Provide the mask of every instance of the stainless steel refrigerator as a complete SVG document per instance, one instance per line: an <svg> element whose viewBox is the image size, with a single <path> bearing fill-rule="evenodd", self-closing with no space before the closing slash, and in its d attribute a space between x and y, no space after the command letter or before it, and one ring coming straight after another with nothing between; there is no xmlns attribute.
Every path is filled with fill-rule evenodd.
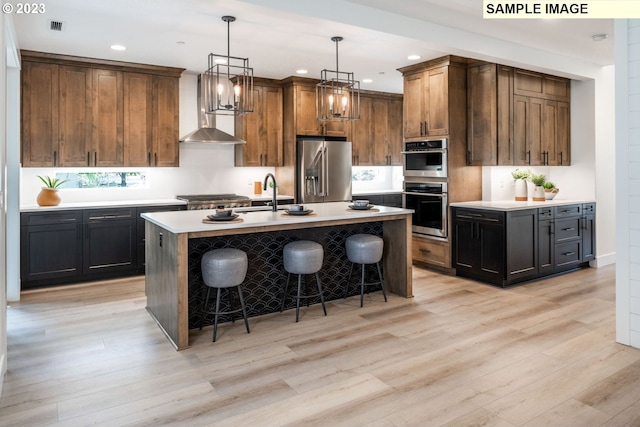
<svg viewBox="0 0 640 427"><path fill-rule="evenodd" d="M297 140L296 187L296 199L298 203L306 203L340 201L350 201L352 196L352 187L351 183L352 177L352 143L343 138L337 137L307 137L299 136Z"/></svg>

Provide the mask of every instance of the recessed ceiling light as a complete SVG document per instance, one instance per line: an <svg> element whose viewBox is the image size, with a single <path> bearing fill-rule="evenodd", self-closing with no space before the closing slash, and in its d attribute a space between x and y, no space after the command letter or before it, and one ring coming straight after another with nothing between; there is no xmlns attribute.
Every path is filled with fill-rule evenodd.
<svg viewBox="0 0 640 427"><path fill-rule="evenodd" d="M126 49L126 47L122 45L114 44L116 45L111 45L110 48L117 51L125 51Z"/></svg>
<svg viewBox="0 0 640 427"><path fill-rule="evenodd" d="M296 73L299 74L307 74L308 72L308 70L304 69L300 69L296 70Z"/></svg>
<svg viewBox="0 0 640 427"><path fill-rule="evenodd" d="M592 39L594 42L598 42L606 40L608 38L608 34L604 33L600 33L592 35Z"/></svg>
<svg viewBox="0 0 640 427"><path fill-rule="evenodd" d="M183 41L176 41L176 44L180 45L184 45L187 44Z"/></svg>
<svg viewBox="0 0 640 427"><path fill-rule="evenodd" d="M363 79L362 82L365 83L371 83L374 81L371 79Z"/></svg>
<svg viewBox="0 0 640 427"><path fill-rule="evenodd" d="M413 54L406 57L410 60L417 60L421 58L421 56L416 54Z"/></svg>

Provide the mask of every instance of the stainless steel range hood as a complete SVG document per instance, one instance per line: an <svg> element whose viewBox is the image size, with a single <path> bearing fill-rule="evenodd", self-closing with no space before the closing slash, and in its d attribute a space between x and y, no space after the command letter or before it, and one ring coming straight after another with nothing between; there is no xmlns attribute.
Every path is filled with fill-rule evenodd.
<svg viewBox="0 0 640 427"><path fill-rule="evenodd" d="M203 76L199 74L197 84L197 90L198 128L192 132L180 138L180 143L204 143L227 144L246 144L246 141L236 137L216 128L216 114L206 114L205 104L206 94L204 93L205 87L203 83Z"/></svg>

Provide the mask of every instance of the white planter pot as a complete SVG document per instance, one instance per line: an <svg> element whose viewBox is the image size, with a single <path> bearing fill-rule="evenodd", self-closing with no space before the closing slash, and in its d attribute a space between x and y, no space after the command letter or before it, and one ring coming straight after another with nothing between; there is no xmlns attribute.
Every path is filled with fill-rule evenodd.
<svg viewBox="0 0 640 427"><path fill-rule="evenodd" d="M533 201L544 201L546 200L544 188L541 186L537 186L534 188L533 197Z"/></svg>
<svg viewBox="0 0 640 427"><path fill-rule="evenodd" d="M515 200L518 201L527 201L528 199L528 193L527 184L526 180L522 179L519 179L515 180Z"/></svg>

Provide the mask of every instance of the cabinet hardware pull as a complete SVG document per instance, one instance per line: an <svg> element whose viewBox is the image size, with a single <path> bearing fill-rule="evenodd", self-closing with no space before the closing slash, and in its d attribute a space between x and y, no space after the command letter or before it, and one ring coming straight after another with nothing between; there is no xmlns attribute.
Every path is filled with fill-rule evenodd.
<svg viewBox="0 0 640 427"><path fill-rule="evenodd" d="M87 152L87 166L90 166L90 152Z"/></svg>
<svg viewBox="0 0 640 427"><path fill-rule="evenodd" d="M147 160L148 166L151 166L151 152L148 152L148 156Z"/></svg>
<svg viewBox="0 0 640 427"><path fill-rule="evenodd" d="M565 256L570 256L575 254L575 252L567 252L562 254Z"/></svg>
<svg viewBox="0 0 640 427"><path fill-rule="evenodd" d="M264 164L265 166L268 165L268 154L265 154L264 160Z"/></svg>
<svg viewBox="0 0 640 427"><path fill-rule="evenodd" d="M98 151L94 152L94 166L97 166L97 152Z"/></svg>
<svg viewBox="0 0 640 427"><path fill-rule="evenodd" d="M155 166L158 166L158 156L156 151L154 154L155 162Z"/></svg>
<svg viewBox="0 0 640 427"><path fill-rule="evenodd" d="M529 150L527 151L527 155L528 161L527 159L528 165L531 165L531 151Z"/></svg>
<svg viewBox="0 0 640 427"><path fill-rule="evenodd" d="M563 152L560 152L559 155L560 165L563 165Z"/></svg>
<svg viewBox="0 0 640 427"><path fill-rule="evenodd" d="M57 166L57 150L54 150L53 157L53 165L56 166Z"/></svg>
<svg viewBox="0 0 640 427"><path fill-rule="evenodd" d="M427 249L420 248L419 251L425 254L429 254L431 251Z"/></svg>
<svg viewBox="0 0 640 427"><path fill-rule="evenodd" d="M424 134L427 135L428 135L429 132L428 127L428 123L427 121L423 122L425 123L425 130Z"/></svg>
<svg viewBox="0 0 640 427"><path fill-rule="evenodd" d="M571 228L566 228L562 230L564 231L573 231L576 229L573 227L569 227Z"/></svg>

